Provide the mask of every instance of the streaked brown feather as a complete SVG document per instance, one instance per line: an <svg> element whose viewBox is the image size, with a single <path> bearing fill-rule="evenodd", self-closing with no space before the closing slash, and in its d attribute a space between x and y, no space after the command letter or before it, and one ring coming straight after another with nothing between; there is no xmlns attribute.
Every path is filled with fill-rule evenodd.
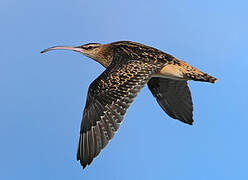
<svg viewBox="0 0 248 180"><path fill-rule="evenodd" d="M150 64L140 61L131 61L125 62L121 64L115 64L105 70L89 87L87 100L83 115L80 134L77 158L80 162L84 168L91 163L94 157L98 155L101 150L106 146L109 141L113 137L119 126L122 121L127 109L140 90L148 81L153 73L157 71L157 67L152 64ZM96 133L94 133L94 129L97 129Z"/></svg>
<svg viewBox="0 0 248 180"><path fill-rule="evenodd" d="M148 84L148 86L159 104L168 115L174 118L189 124L193 123L192 114L193 108L191 95L189 89L185 80L201 81L214 83L217 79L193 67L171 55L154 48L139 43L128 41L119 41L107 44L91 43L76 47L64 46L57 46L46 49L40 52L42 53L52 50L60 49L77 51L93 59L102 65L107 68L89 87L87 99L83 114L79 140L77 158L84 168L91 163L94 157L96 157L114 135L118 129L127 109L130 105L134 98L147 81L152 77Z"/></svg>

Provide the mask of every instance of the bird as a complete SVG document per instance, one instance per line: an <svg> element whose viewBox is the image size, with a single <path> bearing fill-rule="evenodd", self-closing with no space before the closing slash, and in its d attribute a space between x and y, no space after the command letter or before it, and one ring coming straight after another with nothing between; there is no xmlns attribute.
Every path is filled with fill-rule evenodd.
<svg viewBox="0 0 248 180"><path fill-rule="evenodd" d="M160 107L172 118L190 125L193 125L193 106L191 93L187 83L188 80L216 83L217 78L209 75L167 53L152 47L140 43L129 41L118 41L106 44L90 43L79 46L56 46L45 49L41 53L53 50L72 50L92 59L99 63L106 68L104 72L91 83L89 87L85 106L82 117L77 153L77 158L84 169L86 166L90 165L93 160L108 143L113 137L119 128L128 108L141 89L147 84L149 89L155 98Z"/></svg>

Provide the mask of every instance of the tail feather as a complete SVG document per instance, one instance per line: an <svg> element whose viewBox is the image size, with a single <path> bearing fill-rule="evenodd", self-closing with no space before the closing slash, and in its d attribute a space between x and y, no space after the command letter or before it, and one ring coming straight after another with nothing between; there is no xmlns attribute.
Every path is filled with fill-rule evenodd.
<svg viewBox="0 0 248 180"><path fill-rule="evenodd" d="M191 66L183 61L180 61L180 59L178 64L183 70L182 69L183 75L184 77L189 80L200 81L208 82L213 83L215 83L217 80L218 79L214 77L202 72L196 68Z"/></svg>
<svg viewBox="0 0 248 180"><path fill-rule="evenodd" d="M215 83L218 79L205 73L199 71L199 73L187 73L185 74L188 79L196 81L202 81L206 82Z"/></svg>

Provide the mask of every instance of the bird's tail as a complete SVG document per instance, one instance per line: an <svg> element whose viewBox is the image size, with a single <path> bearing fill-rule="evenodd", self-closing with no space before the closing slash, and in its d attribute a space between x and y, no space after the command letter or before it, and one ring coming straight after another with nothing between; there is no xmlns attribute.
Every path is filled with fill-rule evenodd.
<svg viewBox="0 0 248 180"><path fill-rule="evenodd" d="M154 77L164 77L179 80L188 80L201 81L213 83L218 79L214 77L202 72L199 70L195 68L180 60L176 59L175 59L174 63L168 64L167 64L155 74L154 73Z"/></svg>
<svg viewBox="0 0 248 180"><path fill-rule="evenodd" d="M206 82L215 83L218 79L205 73L201 72L202 73L190 73L186 74L187 78L190 80L198 81L202 81Z"/></svg>
<svg viewBox="0 0 248 180"><path fill-rule="evenodd" d="M179 63L182 68L183 66L184 71L183 76L187 79L189 80L200 81L214 83L217 81L217 78L214 77L209 75L208 74L201 71L196 68L193 67L182 61L179 62Z"/></svg>

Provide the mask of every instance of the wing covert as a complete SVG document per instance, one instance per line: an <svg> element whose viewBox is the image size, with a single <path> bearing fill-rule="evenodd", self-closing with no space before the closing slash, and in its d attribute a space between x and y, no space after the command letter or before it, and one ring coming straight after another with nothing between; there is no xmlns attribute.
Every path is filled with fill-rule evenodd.
<svg viewBox="0 0 248 180"><path fill-rule="evenodd" d="M134 60L119 64L115 64L111 65L95 80L91 84L89 88L85 108L83 114L78 147L77 158L83 167L84 168L91 163L94 157L96 157L114 135L118 129L129 106L140 90L148 81L153 73L157 70L158 67L141 61Z"/></svg>

